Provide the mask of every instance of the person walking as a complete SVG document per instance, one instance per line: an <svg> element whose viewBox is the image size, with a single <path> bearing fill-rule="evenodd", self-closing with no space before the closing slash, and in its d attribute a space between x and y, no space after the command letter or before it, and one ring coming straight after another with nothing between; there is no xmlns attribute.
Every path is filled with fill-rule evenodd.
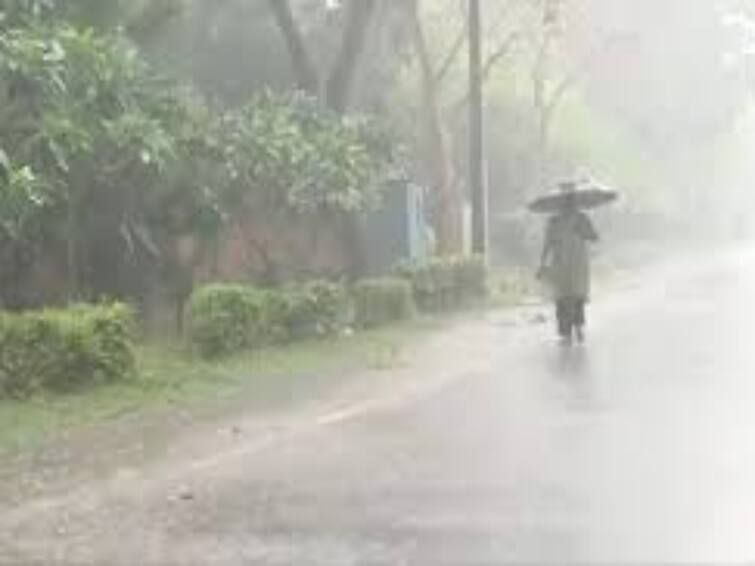
<svg viewBox="0 0 755 566"><path fill-rule="evenodd" d="M538 277L547 281L552 288L556 310L557 330L563 345L571 345L575 339L580 343L584 341L586 320L585 311L590 295L590 244L598 241L599 236L590 218L580 207L580 195L576 190L576 182L564 182L559 185L560 191L557 209L548 219L538 273Z"/></svg>

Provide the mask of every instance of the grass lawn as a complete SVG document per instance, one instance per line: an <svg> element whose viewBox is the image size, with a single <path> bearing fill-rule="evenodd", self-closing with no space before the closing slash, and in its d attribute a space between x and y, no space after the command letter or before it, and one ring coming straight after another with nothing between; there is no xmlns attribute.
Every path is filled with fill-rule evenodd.
<svg viewBox="0 0 755 566"><path fill-rule="evenodd" d="M33 449L48 440L89 426L185 409L196 411L216 409L243 401L243 408L262 411L290 406L325 395L336 385L366 369L389 369L397 364L403 348L444 325L440 320L421 319L333 340L312 341L248 353L219 361L207 362L193 357L179 344L158 341L140 346L138 350L139 375L128 383L106 386L66 395L41 395L26 401L0 401L0 456L12 456Z"/></svg>

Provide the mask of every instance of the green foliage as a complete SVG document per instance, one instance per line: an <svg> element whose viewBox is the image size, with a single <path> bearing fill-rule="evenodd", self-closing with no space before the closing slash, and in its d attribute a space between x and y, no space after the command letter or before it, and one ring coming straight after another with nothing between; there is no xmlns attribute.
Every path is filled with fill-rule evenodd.
<svg viewBox="0 0 755 566"><path fill-rule="evenodd" d="M43 183L28 166L17 167L6 160L4 165L0 164L2 168L0 187L0 201L2 205L0 209L0 238L12 241L21 241L25 239L34 239L43 229L42 222L44 218L44 213L49 211L54 204L47 192ZM0 148L0 159L5 154Z"/></svg>
<svg viewBox="0 0 755 566"><path fill-rule="evenodd" d="M304 95L259 94L238 110L220 111L208 105L193 90L165 79L150 68L130 39L120 32L102 33L70 23L63 17L40 17L44 10L26 6L0 23L0 189L0 256L24 255L33 264L35 254L66 258L68 292L77 296L131 296L142 289L150 269L200 261L175 257L178 236L195 236L197 255L214 245L225 223L247 221L251 213L278 214L318 214L324 209L346 212L362 211L379 203L383 180L392 174L399 155L389 134L372 119L335 115ZM49 8L60 9L73 9L65 2L52 2ZM1 279L19 281L23 278L4 275Z"/></svg>
<svg viewBox="0 0 755 566"><path fill-rule="evenodd" d="M86 386L114 382L132 377L135 367L133 344L134 315L130 308L121 304L105 306L80 305L63 310L53 310L16 314L0 313L0 397L22 398L42 390L65 391Z"/></svg>
<svg viewBox="0 0 755 566"><path fill-rule="evenodd" d="M241 351L305 338L331 335L343 329L346 323L347 295L343 285L324 281L314 281L305 284L278 289L259 289L254 287L238 285L210 285L195 291L190 301L189 330L190 341L200 356L207 358L218 357Z"/></svg>
<svg viewBox="0 0 755 566"><path fill-rule="evenodd" d="M347 316L349 301L348 294L344 285L326 280L315 280L300 285L294 286L279 294L288 297L289 308L285 316L286 339L292 339L332 335L342 331L347 324Z"/></svg>
<svg viewBox="0 0 755 566"><path fill-rule="evenodd" d="M260 345L277 344L310 338L322 337L337 334L347 326L349 301L345 287L341 284L323 280L315 280L304 283L276 289L268 289L264 291L261 312Z"/></svg>
<svg viewBox="0 0 755 566"><path fill-rule="evenodd" d="M209 285L198 290L192 295L189 307L189 334L191 343L200 356L207 358L218 357L251 348L258 344L262 317L262 305L264 301L264 292L254 288L237 285Z"/></svg>
<svg viewBox="0 0 755 566"><path fill-rule="evenodd" d="M255 97L243 108L227 113L222 119L220 139L229 204L235 205L262 206L274 211L289 210L300 212L312 212L323 209L346 211L364 210L378 203L383 181L390 175L398 160L397 152L387 133L373 119L354 117L344 118L325 109L303 94L280 96L266 93Z"/></svg>
<svg viewBox="0 0 755 566"><path fill-rule="evenodd" d="M0 0L0 29L13 26L32 18L38 18L44 15L51 13L56 4L55 0Z"/></svg>
<svg viewBox="0 0 755 566"><path fill-rule="evenodd" d="M415 307L411 285L405 280L398 278L383 278L379 279L370 279L357 282L353 290L356 322L358 326L365 328L375 327L392 322L406 319L412 317L415 311Z"/></svg>
<svg viewBox="0 0 755 566"><path fill-rule="evenodd" d="M487 296L487 280L488 272L485 260L478 256L458 256L460 257L435 258L425 263L405 263L397 266L396 273L411 283L415 299L420 309L432 312L451 310L462 307L483 299Z"/></svg>
<svg viewBox="0 0 755 566"><path fill-rule="evenodd" d="M192 127L195 122L191 98L186 92L152 73L128 40L118 35L102 35L63 23L38 19L8 30L0 36L0 101L4 111L0 113L0 146L6 151L11 173L0 180L0 210L22 210L23 226L12 226L4 222L4 231L44 246L50 254L61 253L44 233L19 228L44 223L48 231L57 234L78 252L85 242L91 249L109 245L109 249L96 255L109 259L111 266L98 266L101 270L114 271L131 256L142 251L155 257L159 252L156 248L162 218L153 212L164 208L178 190L170 173L189 160L192 138L201 137ZM84 253L76 253L68 266L69 272L86 272ZM199 208L198 187L181 185L179 191L190 195L193 209Z"/></svg>
<svg viewBox="0 0 755 566"><path fill-rule="evenodd" d="M145 41L151 39L164 24L179 14L185 6L185 0L0 0L0 26L12 27L26 22L43 19L49 21L57 19L100 30L114 30L120 28L127 30L130 35L137 39Z"/></svg>

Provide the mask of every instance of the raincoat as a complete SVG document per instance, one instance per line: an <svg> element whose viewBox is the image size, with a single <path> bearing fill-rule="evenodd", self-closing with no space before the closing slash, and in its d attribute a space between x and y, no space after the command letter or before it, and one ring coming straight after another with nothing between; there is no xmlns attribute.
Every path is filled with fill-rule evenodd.
<svg viewBox="0 0 755 566"><path fill-rule="evenodd" d="M590 294L590 262L589 243L597 240L598 235L588 215L578 210L565 210L549 219L546 231L544 274L551 286L556 300L571 298L588 299Z"/></svg>

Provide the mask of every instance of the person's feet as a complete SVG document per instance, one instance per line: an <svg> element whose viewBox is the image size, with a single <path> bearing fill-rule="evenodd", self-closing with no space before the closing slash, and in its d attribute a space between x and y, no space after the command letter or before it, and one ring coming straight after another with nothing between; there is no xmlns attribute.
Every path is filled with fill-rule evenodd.
<svg viewBox="0 0 755 566"><path fill-rule="evenodd" d="M575 329L576 339L579 344L583 344L585 341L585 337L584 330L582 326L577 326Z"/></svg>
<svg viewBox="0 0 755 566"><path fill-rule="evenodd" d="M560 338L559 342L562 347L568 347L572 346L573 342L573 340L571 334L567 334L569 335L561 335Z"/></svg>

